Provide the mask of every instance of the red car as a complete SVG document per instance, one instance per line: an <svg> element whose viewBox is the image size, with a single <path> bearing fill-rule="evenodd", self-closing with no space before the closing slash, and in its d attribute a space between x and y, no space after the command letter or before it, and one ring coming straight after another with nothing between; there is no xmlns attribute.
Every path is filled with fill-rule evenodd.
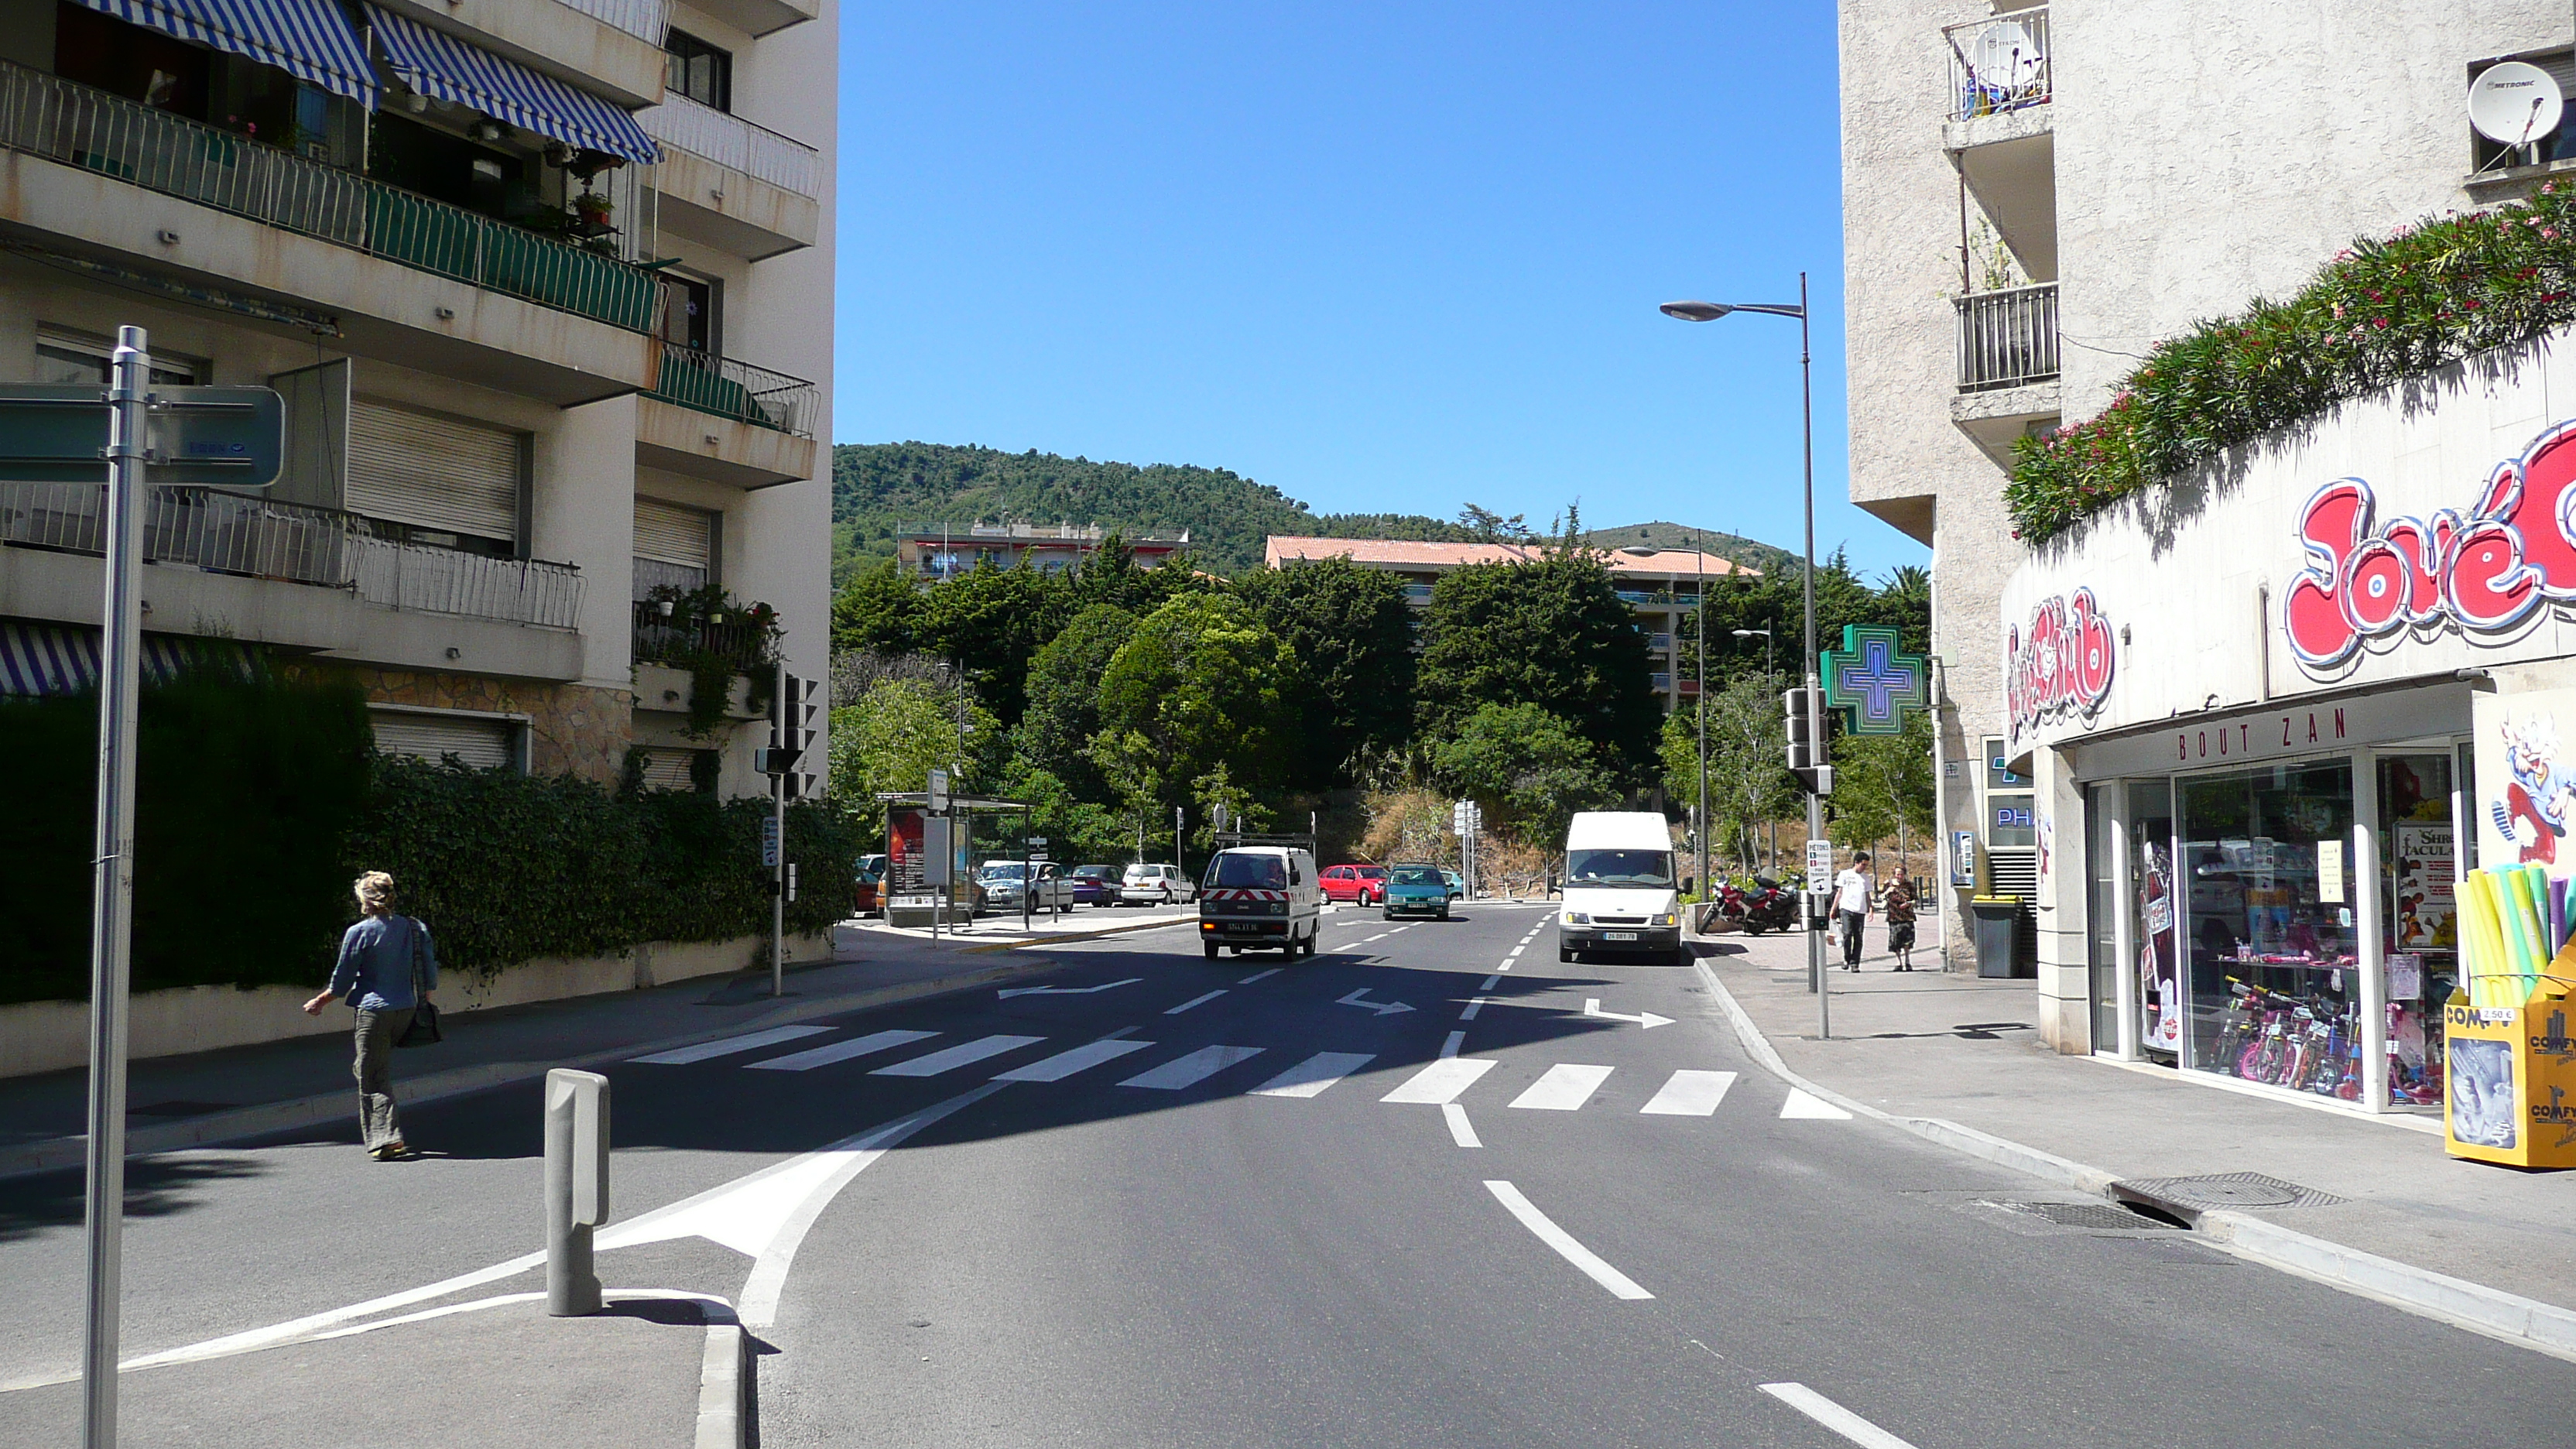
<svg viewBox="0 0 2576 1449"><path fill-rule="evenodd" d="M1379 904L1384 901L1387 872L1383 867L1363 864L1347 864L1331 867L1322 873L1320 883L1325 899L1337 902L1354 902L1363 906Z"/></svg>

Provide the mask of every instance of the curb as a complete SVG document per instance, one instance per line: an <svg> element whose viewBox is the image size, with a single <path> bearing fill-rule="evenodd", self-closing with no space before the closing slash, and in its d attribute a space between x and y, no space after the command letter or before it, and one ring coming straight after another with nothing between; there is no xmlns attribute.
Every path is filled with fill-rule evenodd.
<svg viewBox="0 0 2576 1449"><path fill-rule="evenodd" d="M2561 1359L2576 1361L2576 1312L2334 1243L2238 1212L2211 1209L2196 1215L2189 1231L2237 1256L2416 1314ZM1702 958L1694 958L1694 969L1725 1012L1741 1044L1764 1068L1803 1091L1843 1109L1895 1127L1949 1149L2074 1190L2110 1198L2117 1175L1943 1119L1904 1117L1854 1100L1813 1083L1787 1067L1765 1035Z"/></svg>
<svg viewBox="0 0 2576 1449"><path fill-rule="evenodd" d="M454 1098L541 1076L554 1067L590 1068L647 1053L691 1045L752 1030L889 1005L1059 969L1062 963L1033 958L797 1003L710 1030L633 1043L561 1060L492 1062L430 1074L401 1084L403 1103L415 1104ZM345 1116L350 1111L349 1092L337 1091L127 1131L128 1159L301 1128ZM80 1166L87 1160L86 1135L53 1138L0 1151L0 1180Z"/></svg>
<svg viewBox="0 0 2576 1449"><path fill-rule="evenodd" d="M752 1443L751 1376L749 1341L739 1323L717 1323L708 1325L701 1375L701 1395L694 1440L695 1449L745 1449Z"/></svg>
<svg viewBox="0 0 2576 1449"><path fill-rule="evenodd" d="M1063 942L1083 941L1194 923L1195 917L1156 921L1134 921L1090 931L1061 933L965 946L961 948L970 954L990 954ZM905 936L900 939L919 940L928 938Z"/></svg>

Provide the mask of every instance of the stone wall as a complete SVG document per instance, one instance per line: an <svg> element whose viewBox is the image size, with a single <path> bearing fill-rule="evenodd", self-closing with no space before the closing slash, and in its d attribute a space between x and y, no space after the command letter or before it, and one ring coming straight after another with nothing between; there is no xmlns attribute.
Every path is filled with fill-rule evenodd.
<svg viewBox="0 0 2576 1449"><path fill-rule="evenodd" d="M358 683L370 703L525 715L529 721L531 771L542 774L573 774L609 787L618 783L633 730L634 696L630 690L363 666L332 666L335 672Z"/></svg>

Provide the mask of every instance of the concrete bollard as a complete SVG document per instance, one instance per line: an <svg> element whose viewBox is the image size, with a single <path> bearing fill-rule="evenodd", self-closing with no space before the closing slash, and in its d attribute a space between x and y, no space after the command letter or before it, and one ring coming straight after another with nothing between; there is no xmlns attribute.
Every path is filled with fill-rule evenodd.
<svg viewBox="0 0 2576 1449"><path fill-rule="evenodd" d="M555 1316L581 1316L600 1311L603 1291L593 1268L593 1230L606 1222L609 1214L609 1082L600 1074L567 1069L549 1070L545 1085L545 1190L548 1314Z"/></svg>

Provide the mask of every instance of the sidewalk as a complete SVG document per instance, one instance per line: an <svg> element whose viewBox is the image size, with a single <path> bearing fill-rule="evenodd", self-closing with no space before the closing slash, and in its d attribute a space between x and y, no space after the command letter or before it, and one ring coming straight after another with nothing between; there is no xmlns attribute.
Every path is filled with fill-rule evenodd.
<svg viewBox="0 0 2576 1449"><path fill-rule="evenodd" d="M1165 907L1079 907L1063 911L1052 917L1045 911L1034 912L1025 930L1017 911L977 917L961 931L942 926L939 938L942 942L990 946L1060 940L1077 940L1125 933L1197 920L1198 909L1195 902ZM844 923L839 933L844 942L888 938L927 942L932 939L929 928L892 927L879 917Z"/></svg>
<svg viewBox="0 0 2576 1449"><path fill-rule="evenodd" d="M1040 954L1008 955L1008 947L1031 940L983 933L939 940L845 924L835 930L836 952L830 964L789 967L784 998L772 998L767 975L711 976L646 990L447 1015L444 1043L397 1054L397 1094L405 1103L432 1100L643 1050L954 990L1052 969L1054 963ZM132 1062L128 1071L128 1152L139 1155L354 1117L349 1040L336 1034ZM79 1165L85 1153L87 1071L83 1068L0 1080L0 1177Z"/></svg>
<svg viewBox="0 0 2576 1449"><path fill-rule="evenodd" d="M2576 1311L2576 1173L2531 1173L2448 1158L2436 1117L2367 1115L2224 1089L2164 1068L2057 1055L2038 1040L2034 983L1940 973L1937 952L1916 952L1932 969L1897 975L1884 954L1865 958L1861 974L1831 971L1833 1040L1817 1039L1817 1000L1807 989L1805 939L1797 935L1698 937L1701 961L1790 1071L1842 1098L2002 1164L2024 1166L2089 1190L2108 1192L2113 1182L2252 1174L2311 1191L2304 1203L2279 1201L2290 1193L2242 1177L2150 1191L2199 1228L2261 1259L2445 1317L2486 1317L2431 1274ZM2576 1314L2546 1319L2529 1332L2576 1357ZM1939 1131L1945 1121L1971 1130L1967 1135ZM2014 1153L2014 1143L2060 1161ZM2391 1261L2383 1267L2341 1249Z"/></svg>

